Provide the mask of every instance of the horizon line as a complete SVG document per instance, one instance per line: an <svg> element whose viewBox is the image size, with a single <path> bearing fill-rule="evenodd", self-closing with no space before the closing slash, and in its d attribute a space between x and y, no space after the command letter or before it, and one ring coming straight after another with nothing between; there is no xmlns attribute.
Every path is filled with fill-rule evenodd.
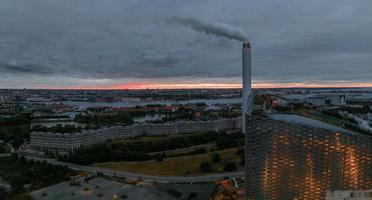
<svg viewBox="0 0 372 200"><path fill-rule="evenodd" d="M28 88L24 87L14 88L0 88L1 89L10 89L19 90L23 89L34 90L176 90L199 89L242 89L242 84L218 83L196 83L174 84L143 83L129 83L127 84L123 84L103 86L70 86L64 87L62 86L50 87L43 85L36 86ZM295 83L253 83L252 86L253 89L289 89L293 88L304 89L316 89L333 88L337 89L368 88L372 88L372 83L340 83L336 84L326 83L321 84Z"/></svg>

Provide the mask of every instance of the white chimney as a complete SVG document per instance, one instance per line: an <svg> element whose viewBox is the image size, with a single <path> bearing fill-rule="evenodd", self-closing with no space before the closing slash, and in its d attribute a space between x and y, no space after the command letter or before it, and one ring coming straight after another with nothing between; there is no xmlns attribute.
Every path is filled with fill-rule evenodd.
<svg viewBox="0 0 372 200"><path fill-rule="evenodd" d="M248 110L248 102L251 91L251 47L249 42L245 42L243 43L242 54L242 77L243 87L242 91L243 101L242 106L243 104L242 111L242 131L244 135L246 132L246 113Z"/></svg>

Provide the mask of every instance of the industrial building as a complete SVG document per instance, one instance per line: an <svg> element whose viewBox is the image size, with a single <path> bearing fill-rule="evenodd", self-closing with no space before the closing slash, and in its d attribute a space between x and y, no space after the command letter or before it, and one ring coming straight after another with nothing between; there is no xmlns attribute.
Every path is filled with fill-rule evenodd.
<svg viewBox="0 0 372 200"><path fill-rule="evenodd" d="M307 120L289 120L292 122L267 118L253 117L251 99L255 94L251 94L251 46L249 42L244 42L242 52L243 91L242 124L242 131L245 135L245 199L327 199L338 199L337 194L326 191L345 190L366 190L372 188L372 136L360 134L333 128L329 129L322 125L317 127L304 124ZM342 106L346 104L346 96L338 94L327 94L305 98L302 102L317 106ZM352 192L345 199L354 199L356 193ZM363 194L358 192L359 196Z"/></svg>
<svg viewBox="0 0 372 200"><path fill-rule="evenodd" d="M330 94L328 95L320 95L312 97L306 98L305 97L304 102L315 106L342 106L346 105L346 95L342 94Z"/></svg>

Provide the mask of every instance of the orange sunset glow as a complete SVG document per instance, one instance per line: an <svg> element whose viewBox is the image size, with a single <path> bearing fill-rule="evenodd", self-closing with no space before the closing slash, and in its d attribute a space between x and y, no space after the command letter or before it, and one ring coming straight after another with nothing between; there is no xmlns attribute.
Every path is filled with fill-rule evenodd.
<svg viewBox="0 0 372 200"><path fill-rule="evenodd" d="M100 86L82 86L60 87L56 87L52 89L96 89L100 90L119 89L205 89L215 89L240 88L242 87L240 83L168 83L146 82L131 82L133 83L116 84L112 85ZM322 84L314 83L252 83L253 88L299 88L328 88L333 87L331 88L366 87L372 87L372 83L326 83Z"/></svg>

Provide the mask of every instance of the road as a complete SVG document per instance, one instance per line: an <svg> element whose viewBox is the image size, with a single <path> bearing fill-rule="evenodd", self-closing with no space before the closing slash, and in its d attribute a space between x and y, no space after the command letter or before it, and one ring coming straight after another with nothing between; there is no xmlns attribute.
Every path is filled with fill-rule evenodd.
<svg viewBox="0 0 372 200"><path fill-rule="evenodd" d="M9 146L10 152L11 153L15 153L16 151L10 143L7 143L8 148Z"/></svg>
<svg viewBox="0 0 372 200"><path fill-rule="evenodd" d="M112 170L103 168L88 166L84 165L80 165L64 162L53 159L40 158L34 157L26 156L27 159L31 159L43 161L44 160L49 163L55 165L63 165L75 170L85 171L96 174L98 172L100 172L107 176L138 179L138 178L146 181L169 182L179 183L184 182L204 182L216 180L221 179L226 177L230 178L234 178L243 176L245 172L236 172L216 174L207 175L199 176L179 176L175 177L167 176L157 176L147 175L129 172Z"/></svg>

